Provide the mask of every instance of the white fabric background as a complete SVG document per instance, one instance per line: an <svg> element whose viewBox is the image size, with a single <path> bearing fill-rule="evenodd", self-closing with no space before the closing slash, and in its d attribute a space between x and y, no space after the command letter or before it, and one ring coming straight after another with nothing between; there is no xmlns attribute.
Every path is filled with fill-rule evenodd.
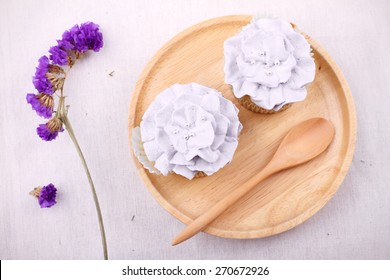
<svg viewBox="0 0 390 280"><path fill-rule="evenodd" d="M34 91L31 81L38 60L64 31L75 24L90 20L100 24L103 32L105 45L100 53L93 53L74 67L65 87L70 107L69 115L90 167L101 203L106 229L110 258L115 259L343 259L390 259L390 152L389 106L390 102L390 1L287 1L195 1L170 0L166 1L14 1L0 0L0 259L98 259L102 257L101 243L95 210L86 177L74 148L67 134L62 133L56 141L45 143L36 136L35 127L44 120L36 116L25 101L25 93ZM127 127L128 107L137 78L148 61L165 42L182 30L201 21L222 15L241 14L252 14L257 12L278 15L293 22L320 43L337 61L349 82L357 108L358 138L355 156L349 172L343 184L332 200L313 217L303 224L287 232L268 238L252 240L232 240L201 234L180 246L170 247L170 241L184 226L159 206L138 177L128 148ZM34 186L51 182L59 187L58 204L50 209L40 209L35 199L27 194ZM115 70L113 77L108 75Z"/></svg>

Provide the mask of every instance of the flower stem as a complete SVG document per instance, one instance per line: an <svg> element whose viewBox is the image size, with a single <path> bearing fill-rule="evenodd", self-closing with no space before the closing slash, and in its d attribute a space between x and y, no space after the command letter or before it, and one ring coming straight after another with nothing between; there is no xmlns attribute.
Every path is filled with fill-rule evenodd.
<svg viewBox="0 0 390 280"><path fill-rule="evenodd" d="M68 131L69 135L73 142L80 158L86 174L90 185L97 213L99 224L101 235L103 249L104 259L106 260L108 259L108 255L106 239L104 225L100 207L98 199L92 178L90 172L83 154L81 149L79 145L74 132L70 122L67 116L67 112L65 110L64 106L60 109L63 113L60 113L61 119L65 126L67 131ZM64 98L63 96L60 97Z"/></svg>

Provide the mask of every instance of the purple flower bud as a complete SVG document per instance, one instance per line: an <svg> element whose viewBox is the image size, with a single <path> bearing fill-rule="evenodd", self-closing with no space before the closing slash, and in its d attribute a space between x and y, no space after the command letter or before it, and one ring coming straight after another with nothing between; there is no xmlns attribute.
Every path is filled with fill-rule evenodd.
<svg viewBox="0 0 390 280"><path fill-rule="evenodd" d="M70 40L57 40L58 46L62 49L66 51L70 50L74 50L74 46L68 41Z"/></svg>
<svg viewBox="0 0 390 280"><path fill-rule="evenodd" d="M39 203L41 208L49 208L56 204L56 194L57 190L54 185L50 183L49 185L45 186L41 189L39 193L38 200Z"/></svg>
<svg viewBox="0 0 390 280"><path fill-rule="evenodd" d="M69 30L65 31L62 36L62 40L61 41L64 46L64 49L67 50L68 49L78 51L79 53L83 53L89 50L93 50L96 52L100 50L103 46L103 36L99 29L99 25L91 22L87 22L80 25L81 26L75 25Z"/></svg>
<svg viewBox="0 0 390 280"><path fill-rule="evenodd" d="M51 61L55 64L60 65L67 65L68 63L68 55L66 51L59 45L55 46L54 46L49 49L49 53L52 54L49 56Z"/></svg>
<svg viewBox="0 0 390 280"><path fill-rule="evenodd" d="M39 63L37 69L36 67L36 72L34 77L33 78L33 83L38 92L49 94L53 94L54 92L53 86L46 76L47 71L48 72L50 64L49 65L49 60L46 56L43 56L39 59Z"/></svg>
<svg viewBox="0 0 390 280"><path fill-rule="evenodd" d="M51 95L47 95L43 93L37 95L30 93L26 95L26 99L29 104L31 104L33 110L35 110L38 115L45 118L51 118L52 116L52 111L54 103L53 98Z"/></svg>
<svg viewBox="0 0 390 280"><path fill-rule="evenodd" d="M76 25L71 28L71 29L66 31L63 33L61 43L66 50L76 50L74 39L75 35L76 37L79 31L79 27L80 26Z"/></svg>
<svg viewBox="0 0 390 280"><path fill-rule="evenodd" d="M80 25L80 31L84 36L85 43L88 49L97 52L103 47L103 38L102 34L99 30L99 25L96 24L92 22L87 22Z"/></svg>
<svg viewBox="0 0 390 280"><path fill-rule="evenodd" d="M61 120L57 118L53 118L50 120L45 124L40 124L37 128L37 133L39 137L43 140L47 141L51 141L55 139L58 135L59 132L63 132L64 131Z"/></svg>

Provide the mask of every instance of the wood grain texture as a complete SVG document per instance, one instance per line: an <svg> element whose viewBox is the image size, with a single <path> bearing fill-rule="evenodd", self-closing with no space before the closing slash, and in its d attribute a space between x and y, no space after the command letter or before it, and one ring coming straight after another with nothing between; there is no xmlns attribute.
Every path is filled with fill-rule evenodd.
<svg viewBox="0 0 390 280"><path fill-rule="evenodd" d="M325 153L308 163L293 169L285 171L263 181L211 224L203 231L217 236L233 238L253 238L269 236L288 230L300 224L322 208L337 190L348 170L354 152L356 136L356 120L354 104L349 87L338 66L322 47L310 37L306 36L313 49L317 70L315 79L308 89L308 96L304 102L297 103L283 112L270 115L257 114L242 108L234 97L229 86L224 83L223 62L223 42L229 37L235 34L251 20L251 16L227 16L206 21L189 28L173 38L162 48L156 54L146 66L137 83L130 106L129 125L130 139L132 128L138 126L147 107L158 93L175 83L186 83L195 82L219 90L240 109L239 116L244 127L239 139L239 144L232 162L214 175L189 181L173 173L166 177L149 174L136 160L137 168L148 189L163 207L180 220L187 224L235 189L259 172L271 158L282 138L293 125L312 117L324 117L334 124L336 133L334 141Z"/></svg>

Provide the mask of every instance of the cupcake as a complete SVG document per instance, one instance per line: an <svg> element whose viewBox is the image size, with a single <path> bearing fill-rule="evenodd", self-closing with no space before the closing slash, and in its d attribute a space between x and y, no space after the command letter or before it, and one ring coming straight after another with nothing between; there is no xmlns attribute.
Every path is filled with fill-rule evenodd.
<svg viewBox="0 0 390 280"><path fill-rule="evenodd" d="M302 34L295 30L291 24L280 19L261 18L263 19L253 20L250 24L244 27L240 33L227 39L224 43L224 53L225 61L224 70L226 83L231 85L234 95L245 108L258 113L275 113L287 109L292 103L302 101L306 98L307 93L306 86L313 81L315 74L315 65L312 55L310 46Z"/></svg>
<svg viewBox="0 0 390 280"><path fill-rule="evenodd" d="M132 141L134 153L144 167L152 173L166 175L172 172L183 176L190 180L196 177L209 176L216 172L231 161L238 144L238 136L242 128L241 124L238 118L238 110L234 104L225 98L218 91L198 84L194 83L183 85L176 84L159 93L155 99L150 105L143 116L139 127L133 128Z"/></svg>

